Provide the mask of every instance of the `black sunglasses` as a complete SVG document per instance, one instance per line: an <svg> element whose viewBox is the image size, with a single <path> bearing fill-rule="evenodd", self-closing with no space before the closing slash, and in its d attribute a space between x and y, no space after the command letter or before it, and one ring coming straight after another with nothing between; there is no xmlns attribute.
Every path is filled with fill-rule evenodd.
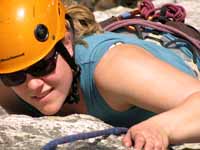
<svg viewBox="0 0 200 150"><path fill-rule="evenodd" d="M58 53L55 47L48 55L41 60L35 64L26 69L22 70L12 73L5 74L1 74L0 77L2 81L5 86L16 86L21 84L25 82L27 73L35 77L41 77L49 74L55 70L56 66L56 62Z"/></svg>

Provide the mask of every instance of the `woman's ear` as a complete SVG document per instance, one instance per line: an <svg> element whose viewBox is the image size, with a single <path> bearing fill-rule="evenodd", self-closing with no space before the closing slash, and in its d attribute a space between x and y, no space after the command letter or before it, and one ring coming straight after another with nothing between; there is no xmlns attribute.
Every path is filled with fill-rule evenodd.
<svg viewBox="0 0 200 150"><path fill-rule="evenodd" d="M66 31L65 34L65 36L62 42L63 42L64 45L68 51L71 56L73 56L74 52L73 51L73 46L71 45L73 45L72 41L73 43L72 37L72 33L70 31Z"/></svg>
<svg viewBox="0 0 200 150"><path fill-rule="evenodd" d="M70 24L68 20L66 20L65 25L66 30L65 35L63 41L62 41L64 45L68 51L71 56L73 56L74 52L73 51L73 33L72 35Z"/></svg>

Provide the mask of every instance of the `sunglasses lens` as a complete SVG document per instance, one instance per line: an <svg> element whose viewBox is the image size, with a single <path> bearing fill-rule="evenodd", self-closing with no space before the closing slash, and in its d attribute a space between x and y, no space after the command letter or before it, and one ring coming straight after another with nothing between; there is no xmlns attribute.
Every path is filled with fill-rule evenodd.
<svg viewBox="0 0 200 150"><path fill-rule="evenodd" d="M27 71L27 72L36 77L39 77L47 75L54 71L56 66L56 59L53 57L50 58L46 60L42 60L40 61L36 64L30 67Z"/></svg>
<svg viewBox="0 0 200 150"><path fill-rule="evenodd" d="M30 67L25 71L19 71L14 73L6 74L0 76L3 83L7 86L16 86L22 84L26 79L26 73L28 73L32 75L32 76L39 77L47 75L54 71L56 66L57 54L55 51L52 56L46 59L43 59L37 63Z"/></svg>
<svg viewBox="0 0 200 150"><path fill-rule="evenodd" d="M26 74L23 72L17 72L15 73L8 74L4 75L1 75L1 79L4 84L4 85L9 86L16 86L22 84L26 79Z"/></svg>

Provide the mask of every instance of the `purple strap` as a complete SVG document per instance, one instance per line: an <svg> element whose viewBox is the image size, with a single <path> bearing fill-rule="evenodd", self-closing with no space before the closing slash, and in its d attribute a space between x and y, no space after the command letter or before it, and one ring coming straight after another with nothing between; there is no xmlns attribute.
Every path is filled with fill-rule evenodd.
<svg viewBox="0 0 200 150"><path fill-rule="evenodd" d="M198 40L194 38L189 36L183 32L173 27L163 24L157 22L147 21L149 20L133 19L125 19L127 20L122 20L116 21L108 25L103 29L106 31L113 31L119 28L131 25L140 25L146 27L154 28L161 31L167 32L178 35L184 38L193 44L196 48L200 50L200 40Z"/></svg>

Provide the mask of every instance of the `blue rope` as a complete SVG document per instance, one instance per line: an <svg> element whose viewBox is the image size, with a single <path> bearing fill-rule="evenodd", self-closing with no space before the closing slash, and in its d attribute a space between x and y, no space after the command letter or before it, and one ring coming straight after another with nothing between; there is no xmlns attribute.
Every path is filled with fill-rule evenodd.
<svg viewBox="0 0 200 150"><path fill-rule="evenodd" d="M128 129L123 127L115 127L113 128L112 128L96 131L84 133L82 133L66 136L59 138L53 140L48 143L44 146L43 146L42 150L56 150L57 145L66 143L70 143L78 140L83 140L96 137L99 136L107 136L112 134L117 135L123 134L127 132Z"/></svg>

